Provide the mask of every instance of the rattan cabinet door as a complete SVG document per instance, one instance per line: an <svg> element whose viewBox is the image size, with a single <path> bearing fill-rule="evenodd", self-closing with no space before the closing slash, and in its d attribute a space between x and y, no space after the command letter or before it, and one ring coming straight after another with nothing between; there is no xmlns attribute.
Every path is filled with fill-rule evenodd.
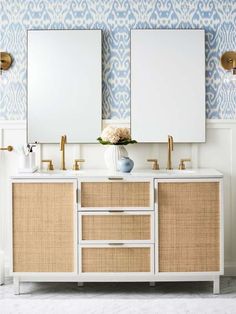
<svg viewBox="0 0 236 314"><path fill-rule="evenodd" d="M75 250L76 244L74 240L74 223L76 211L75 206L75 186L73 182L49 183L31 183L12 183L12 198L13 206L12 210L13 246L13 272L73 272L76 270L75 265Z"/></svg>
<svg viewBox="0 0 236 314"><path fill-rule="evenodd" d="M159 232L159 272L203 272L220 271L220 199L219 182L176 182L164 183L158 183L158 190Z"/></svg>

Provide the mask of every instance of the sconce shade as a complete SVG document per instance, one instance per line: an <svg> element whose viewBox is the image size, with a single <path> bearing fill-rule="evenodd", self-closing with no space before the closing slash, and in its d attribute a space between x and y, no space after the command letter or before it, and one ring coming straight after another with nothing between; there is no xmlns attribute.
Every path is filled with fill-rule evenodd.
<svg viewBox="0 0 236 314"><path fill-rule="evenodd" d="M236 52L234 51L228 51L224 53L221 58L221 63L222 67L226 70L232 70L236 68Z"/></svg>
<svg viewBox="0 0 236 314"><path fill-rule="evenodd" d="M13 60L12 59L11 55L9 53L5 52L0 52L0 68L1 72L3 70L8 70L11 65Z"/></svg>

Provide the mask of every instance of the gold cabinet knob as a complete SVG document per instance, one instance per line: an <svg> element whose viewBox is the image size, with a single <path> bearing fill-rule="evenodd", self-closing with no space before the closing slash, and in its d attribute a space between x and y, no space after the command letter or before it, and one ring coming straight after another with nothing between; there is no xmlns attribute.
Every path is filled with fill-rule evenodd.
<svg viewBox="0 0 236 314"><path fill-rule="evenodd" d="M74 161L73 170L78 170L76 171L80 170L80 164L81 162L85 162L85 160L83 159L75 159Z"/></svg>
<svg viewBox="0 0 236 314"><path fill-rule="evenodd" d="M185 162L191 162L191 159L190 158L186 158L184 159L180 159L179 168L179 170L185 170L186 169Z"/></svg>
<svg viewBox="0 0 236 314"><path fill-rule="evenodd" d="M148 159L147 162L152 162L152 170L159 170L160 168L159 167L158 160L156 159Z"/></svg>
<svg viewBox="0 0 236 314"><path fill-rule="evenodd" d="M46 160L42 160L42 163L48 163L47 171L48 170L54 170L54 168L52 160L48 160L50 159Z"/></svg>

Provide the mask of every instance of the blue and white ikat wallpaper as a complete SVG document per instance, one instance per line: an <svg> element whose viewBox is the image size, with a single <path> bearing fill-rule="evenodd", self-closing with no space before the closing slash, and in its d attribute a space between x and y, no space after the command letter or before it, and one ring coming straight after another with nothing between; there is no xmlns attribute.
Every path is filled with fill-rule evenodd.
<svg viewBox="0 0 236 314"><path fill-rule="evenodd" d="M130 117L130 29L135 28L203 28L206 32L206 117L212 119L236 119L236 88L230 88L223 80L224 72L220 66L219 59L223 52L227 50L236 50L236 0L0 0L0 50L11 52L14 58L14 65L0 80L0 119L26 119L26 29L103 29L103 118L110 119L125 119Z"/></svg>

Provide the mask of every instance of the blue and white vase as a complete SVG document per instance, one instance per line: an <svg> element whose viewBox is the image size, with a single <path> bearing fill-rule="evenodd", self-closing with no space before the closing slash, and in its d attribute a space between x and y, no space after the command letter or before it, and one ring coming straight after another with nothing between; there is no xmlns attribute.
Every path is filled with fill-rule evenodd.
<svg viewBox="0 0 236 314"><path fill-rule="evenodd" d="M134 164L133 160L132 160L128 157L123 157L118 160L118 170L122 172L127 172L125 173L131 172L132 168L133 170Z"/></svg>

